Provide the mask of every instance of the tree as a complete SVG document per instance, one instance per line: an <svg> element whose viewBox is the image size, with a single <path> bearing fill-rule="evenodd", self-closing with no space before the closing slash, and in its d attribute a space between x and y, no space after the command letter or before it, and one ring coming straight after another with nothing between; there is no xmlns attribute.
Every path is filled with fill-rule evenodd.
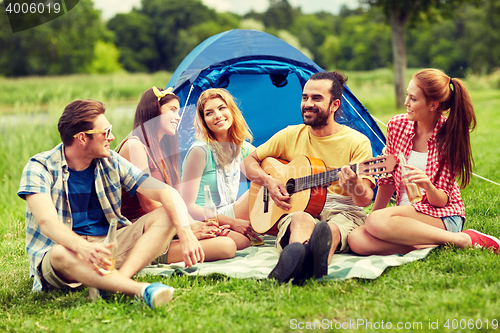
<svg viewBox="0 0 500 333"><path fill-rule="evenodd" d="M179 31L178 38L183 43L178 43L175 50L175 54L172 58L172 62L175 64L179 64L189 52L190 52L199 44L206 39L212 36L225 31L238 28L239 26L239 19L235 14L229 13L219 13L216 21L207 21L191 27L185 30L183 29Z"/></svg>
<svg viewBox="0 0 500 333"><path fill-rule="evenodd" d="M88 73L112 73L120 71L122 67L119 61L120 54L119 51L114 44L109 42L107 43L101 40L96 43L95 48L95 57L90 65L87 70Z"/></svg>
<svg viewBox="0 0 500 333"><path fill-rule="evenodd" d="M95 45L100 40L107 42L111 40L111 35L101 22L99 12L93 8L93 2L89 0L81 0L77 6L67 13L49 22L33 28L15 33L11 31L7 21L6 15L0 15L0 68L0 74L8 76L43 75L52 75L78 73L86 72L95 57Z"/></svg>
<svg viewBox="0 0 500 333"><path fill-rule="evenodd" d="M359 0L373 7L380 7L385 14L389 22L391 29L392 46L394 73L394 78L396 97L396 107L403 108L405 97L405 75L406 65L405 30L408 24L413 26L417 25L423 20L432 20L438 16L451 16L456 9L461 5L468 2L478 4L481 0Z"/></svg>
<svg viewBox="0 0 500 333"><path fill-rule="evenodd" d="M341 29L339 35L339 54L336 61L337 67L347 70L370 70L387 66L390 61L390 33L388 28L385 24L383 14L376 10L371 10L370 12L347 16L341 20Z"/></svg>
<svg viewBox="0 0 500 333"><path fill-rule="evenodd" d="M466 58L470 69L476 73L485 74L497 69L500 65L500 3L496 0L486 0L484 6L479 10L470 6L466 6L461 14L464 19L463 25L465 26L464 36L460 42L462 48L466 54Z"/></svg>
<svg viewBox="0 0 500 333"><path fill-rule="evenodd" d="M463 19L457 11L456 17L452 19L441 20L433 24L426 22L420 25L418 29L410 29L407 34L407 47L408 53L407 62L409 67L429 67L441 69L451 77L464 77L469 65L466 59L466 50L462 47L461 42L464 32L464 24Z"/></svg>
<svg viewBox="0 0 500 333"><path fill-rule="evenodd" d="M313 55L313 60L321 67L326 68L331 61L326 61L323 51L320 47L324 44L327 37L333 33L334 27L334 19L333 15L325 15L321 17L317 14L312 14L308 15L302 15L297 17L293 25L289 30L293 35L297 36L301 45L309 50ZM329 56L333 56L331 53Z"/></svg>
<svg viewBox="0 0 500 333"><path fill-rule="evenodd" d="M287 0L269 0L269 6L267 10L263 15L262 19L266 27L278 29L287 29L293 24L294 20L295 12Z"/></svg>
<svg viewBox="0 0 500 333"><path fill-rule="evenodd" d="M225 14L218 15L214 10L207 7L199 0L142 0L140 9L134 10L127 14L118 14L108 22L108 28L115 32L116 37L115 41L121 55L120 60L126 69L130 71L153 72L161 70L174 70L191 49L208 36L206 34L214 31L219 32L220 27L237 25L237 20ZM207 31L192 30L195 26L204 26Z"/></svg>
<svg viewBox="0 0 500 333"><path fill-rule="evenodd" d="M118 14L107 22L107 27L115 33L115 43L120 53L120 61L126 70L132 72L146 72L152 68L159 66L159 54L156 47L154 36L154 30L151 28L150 19L145 15L134 10L126 14Z"/></svg>
<svg viewBox="0 0 500 333"><path fill-rule="evenodd" d="M225 13L218 14L215 10L208 8L199 0L141 0L142 7L127 14L120 14L111 19L108 23L108 28L115 32L117 45L121 54L121 62L128 71L145 71L152 72L160 70L173 71L187 54L198 44L205 39L220 32L238 27L239 19L237 15Z"/></svg>
<svg viewBox="0 0 500 333"><path fill-rule="evenodd" d="M206 22L213 21L217 21L217 13L203 4L200 0L142 0L142 7L139 11L149 18L148 24L152 29L154 41L159 55L160 64L149 68L150 71L165 70L174 70L179 63L176 52L184 42L180 33L187 30L193 26Z"/></svg>

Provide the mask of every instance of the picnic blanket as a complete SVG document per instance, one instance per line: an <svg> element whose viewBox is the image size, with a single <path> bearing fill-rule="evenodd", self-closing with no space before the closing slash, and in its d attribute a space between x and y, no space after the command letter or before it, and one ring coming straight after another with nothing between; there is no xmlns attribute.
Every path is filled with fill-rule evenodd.
<svg viewBox="0 0 500 333"><path fill-rule="evenodd" d="M278 262L279 254L278 250L274 247L275 236L264 235L263 237L265 244L261 246L252 246L237 252L234 258L212 262L207 262L195 265L189 269L184 267L184 262L169 264L150 265L145 267L139 274L170 276L174 274L201 275L208 275L214 273L223 274L233 278L253 278L258 279L267 278L268 275ZM425 258L433 248L426 248L413 251L405 255L397 254L386 256L375 255L369 256L361 256L354 254L336 254L334 255L328 268L328 275L323 279L336 279L340 280L354 278L375 279L382 274L387 267L400 265Z"/></svg>

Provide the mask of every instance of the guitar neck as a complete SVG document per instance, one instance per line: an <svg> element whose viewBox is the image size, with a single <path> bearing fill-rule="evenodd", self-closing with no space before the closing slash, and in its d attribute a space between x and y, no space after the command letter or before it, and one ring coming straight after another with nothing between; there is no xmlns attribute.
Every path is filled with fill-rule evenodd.
<svg viewBox="0 0 500 333"><path fill-rule="evenodd" d="M338 174L342 168L337 168L330 170L324 172L318 173L303 177L297 178L295 180L295 191L293 192L298 192L304 190L314 188L314 187L328 185L334 182L339 180ZM350 165L350 169L357 174L358 168L358 164Z"/></svg>

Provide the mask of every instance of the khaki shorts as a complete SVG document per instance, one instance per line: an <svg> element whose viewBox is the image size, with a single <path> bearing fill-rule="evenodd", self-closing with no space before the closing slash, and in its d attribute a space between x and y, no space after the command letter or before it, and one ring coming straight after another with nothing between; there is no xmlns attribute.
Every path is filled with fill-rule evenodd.
<svg viewBox="0 0 500 333"><path fill-rule="evenodd" d="M123 227L117 230L117 238L118 248L116 262L116 269L121 267L139 238L144 234L144 229L148 214L146 214L140 218L130 226ZM38 267L38 272L40 276L43 290L66 289L70 288L72 289L79 288L83 285L80 283L69 283L60 278L55 272L50 262L50 257L52 249L50 249L44 256ZM97 236L79 235L83 238L90 242L103 242L106 236Z"/></svg>
<svg viewBox="0 0 500 333"><path fill-rule="evenodd" d="M323 221L337 225L340 231L341 238L339 250L335 253L342 253L350 251L347 240L349 233L356 228L362 225L364 225L367 214L363 211L352 211L334 210L324 209L317 218L313 218L311 215L307 214L315 224L320 221ZM285 246L289 244L289 227L294 213L291 213L282 218L278 223L278 232L276 242L277 249L281 252Z"/></svg>

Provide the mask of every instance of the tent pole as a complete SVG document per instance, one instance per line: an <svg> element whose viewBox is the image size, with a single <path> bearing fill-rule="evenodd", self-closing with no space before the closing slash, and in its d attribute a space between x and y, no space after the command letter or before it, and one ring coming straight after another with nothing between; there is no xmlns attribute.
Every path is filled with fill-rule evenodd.
<svg viewBox="0 0 500 333"><path fill-rule="evenodd" d="M349 101L343 94L343 96L344 100L347 102L360 118L365 124L368 127L381 143L385 146L385 143L377 134L363 118L356 109Z"/></svg>
<svg viewBox="0 0 500 333"><path fill-rule="evenodd" d="M182 115L181 113L181 118L179 122L178 126L179 128L182 121L186 108L187 105L192 91L193 91L194 88L193 84L192 84L189 91L185 104L183 108Z"/></svg>

